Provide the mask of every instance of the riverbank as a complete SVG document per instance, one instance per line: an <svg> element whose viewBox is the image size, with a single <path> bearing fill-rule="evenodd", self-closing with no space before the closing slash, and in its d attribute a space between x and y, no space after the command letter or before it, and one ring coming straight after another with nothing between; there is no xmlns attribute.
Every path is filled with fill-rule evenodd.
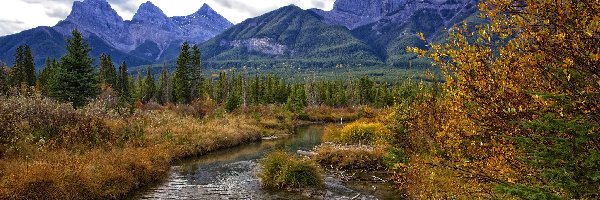
<svg viewBox="0 0 600 200"><path fill-rule="evenodd" d="M194 116L181 111L190 109L174 106L136 109L134 113L123 117L114 115L101 109L87 108L83 110L74 110L68 106L43 98L17 98L5 99L6 103L0 109L0 115L6 128L3 133L3 140L8 135L12 135L15 142L2 145L0 164L0 199L120 199L128 196L137 189L164 179L172 163L181 159L260 140L266 133L284 133L289 130L286 120L278 107L275 112L261 113L258 121L253 112L242 112L230 114L221 113L217 110L203 117ZM279 126L270 126L264 121L279 122ZM9 105L21 105L16 111Z"/></svg>

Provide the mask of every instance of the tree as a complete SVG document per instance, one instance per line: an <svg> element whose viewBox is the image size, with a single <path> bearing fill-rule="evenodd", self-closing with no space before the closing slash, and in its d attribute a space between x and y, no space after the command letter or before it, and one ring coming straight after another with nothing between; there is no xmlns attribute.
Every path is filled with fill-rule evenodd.
<svg viewBox="0 0 600 200"><path fill-rule="evenodd" d="M21 84L25 84L28 86L35 86L36 79L34 59L30 47L26 45L22 45L17 47L15 55L15 64L12 70L12 76L11 81L13 86L20 86Z"/></svg>
<svg viewBox="0 0 600 200"><path fill-rule="evenodd" d="M151 100L155 97L156 91L156 85L154 76L151 71L151 69L149 66L146 71L147 71L147 74L144 80L144 94L142 98L143 102L147 102Z"/></svg>
<svg viewBox="0 0 600 200"><path fill-rule="evenodd" d="M164 104L169 103L171 102L172 88L170 74L165 64L159 78L159 83L157 91L157 100L158 100L160 104Z"/></svg>
<svg viewBox="0 0 600 200"><path fill-rule="evenodd" d="M114 87L112 88L117 87L117 76L115 67L112 61L110 56L103 53L100 57L100 67L98 75L99 82L104 85L107 86Z"/></svg>
<svg viewBox="0 0 600 200"><path fill-rule="evenodd" d="M24 56L23 66L24 80L27 84L29 86L35 86L36 78L36 74L34 58L31 50L29 46L25 45L23 54L24 53L23 58Z"/></svg>
<svg viewBox="0 0 600 200"><path fill-rule="evenodd" d="M173 94L175 102L180 103L190 103L192 98L191 93L192 88L191 81L189 59L190 61L190 52L189 45L186 41L180 48L180 53L177 60L177 66L175 72L173 76Z"/></svg>
<svg viewBox="0 0 600 200"><path fill-rule="evenodd" d="M192 98L195 99L200 98L203 93L202 88L203 90L202 82L203 84L203 78L202 74L203 66L201 55L201 52L198 45L193 45L192 48L189 62L191 78L191 86Z"/></svg>
<svg viewBox="0 0 600 200"><path fill-rule="evenodd" d="M487 183L497 185L499 191L523 198L536 198L592 199L598 197L600 160L599 132L600 128L600 69L600 20L597 16L600 5L594 0L570 1L538 0L489 0L481 3L482 14L489 20L489 24L477 27L475 34L469 31L474 29L466 24L454 29L448 42L438 45L434 44L429 51L416 49L411 51L431 57L445 74L444 99L440 104L450 109L444 111L436 138L451 162L450 166L461 166L462 173L469 172Z"/></svg>
<svg viewBox="0 0 600 200"><path fill-rule="evenodd" d="M36 84L42 94L47 95L49 90L50 80L54 78L56 74L56 68L58 68L56 60L51 61L49 57L47 57L45 63L44 67L40 73Z"/></svg>
<svg viewBox="0 0 600 200"><path fill-rule="evenodd" d="M129 75L127 72L127 67L125 62L121 62L123 63L119 66L119 74L117 84L117 89L119 92L122 100L123 99L128 99L131 97L129 83Z"/></svg>
<svg viewBox="0 0 600 200"><path fill-rule="evenodd" d="M9 88L9 70L5 65L4 63L0 61L0 95L3 95L7 93Z"/></svg>
<svg viewBox="0 0 600 200"><path fill-rule="evenodd" d="M49 86L51 87L50 96L54 97L62 101L73 103L73 107L81 107L87 104L90 99L96 97L99 93L99 89L92 65L93 61L89 54L91 52L91 48L85 42L81 33L76 28L72 33L73 37L67 40L66 55L61 58L60 70L57 70L57 75L53 78L57 79Z"/></svg>
<svg viewBox="0 0 600 200"><path fill-rule="evenodd" d="M286 105L287 109L294 112L300 112L307 106L306 93L304 87L304 85L300 84L298 84L293 87L292 92L288 98Z"/></svg>
<svg viewBox="0 0 600 200"><path fill-rule="evenodd" d="M141 100L142 100L144 93L145 95L144 86L144 78L140 69L137 70L137 75L132 88L132 92L134 101Z"/></svg>

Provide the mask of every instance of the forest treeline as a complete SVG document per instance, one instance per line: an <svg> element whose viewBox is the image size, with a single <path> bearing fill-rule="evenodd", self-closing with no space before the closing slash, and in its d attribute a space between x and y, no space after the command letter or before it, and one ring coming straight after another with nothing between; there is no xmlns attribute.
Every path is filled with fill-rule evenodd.
<svg viewBox="0 0 600 200"><path fill-rule="evenodd" d="M27 45L20 46L15 55L16 61L12 68L3 67L0 84L2 94L18 94L23 87L30 87L44 95L65 102L71 102L76 107L81 107L104 92L112 93L122 105L132 105L137 102L143 104L151 103L166 104L188 104L194 101L210 99L230 111L242 106L274 104L285 104L291 110L300 111L307 105L341 107L363 105L379 107L387 107L394 105L394 98L403 92L401 81L394 83L376 82L367 76L354 80L342 80L332 81L318 80L288 81L284 78L274 74L257 74L250 76L242 70L233 69L221 71L215 76L206 76L203 72L201 51L198 46L185 43L181 46L174 73L170 72L168 66L164 66L157 78L149 66L145 71L138 70L136 75L131 75L124 61L117 68L109 54L101 54L97 70L93 65L93 59L89 55L91 48L87 45L79 32L75 30L72 37L68 42L68 53L59 60L46 59L45 67L36 75L32 52Z"/></svg>

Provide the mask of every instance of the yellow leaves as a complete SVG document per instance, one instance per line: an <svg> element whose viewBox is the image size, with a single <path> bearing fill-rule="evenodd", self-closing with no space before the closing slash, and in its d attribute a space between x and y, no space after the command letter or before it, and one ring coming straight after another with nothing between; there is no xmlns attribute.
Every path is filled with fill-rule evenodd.
<svg viewBox="0 0 600 200"><path fill-rule="evenodd" d="M590 59L593 61L600 61L600 53L594 53L590 52Z"/></svg>
<svg viewBox="0 0 600 200"><path fill-rule="evenodd" d="M426 41L426 39L423 33L422 32L418 32L417 35L422 41Z"/></svg>

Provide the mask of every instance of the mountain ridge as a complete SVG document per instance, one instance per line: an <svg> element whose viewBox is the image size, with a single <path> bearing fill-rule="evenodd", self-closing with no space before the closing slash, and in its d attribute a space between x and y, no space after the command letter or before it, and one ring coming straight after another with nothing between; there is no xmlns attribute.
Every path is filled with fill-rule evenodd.
<svg viewBox="0 0 600 200"><path fill-rule="evenodd" d="M17 46L25 44L31 46L36 58L36 66L40 69L46 57L59 58L64 52L64 46L53 45L48 49L38 43L64 44L64 40L70 37L73 30L78 29L94 49L98 49L102 53L116 54L113 58L124 58L133 65L153 64L175 58L180 44L184 41L189 41L193 43L201 43L213 37L233 25L233 24L219 14L206 4L190 15L182 16L167 17L162 10L149 1L141 4L132 20L123 20L106 0L86 0L73 2L71 13L65 18L52 27L38 27L15 34L0 37L0 41L4 38L10 38L15 42L0 43L0 49L7 50L0 53L0 59L10 64L14 59L14 51ZM91 56L98 57L98 53L94 51ZM56 33L61 34L62 38L57 37ZM25 32L33 35L24 35Z"/></svg>

